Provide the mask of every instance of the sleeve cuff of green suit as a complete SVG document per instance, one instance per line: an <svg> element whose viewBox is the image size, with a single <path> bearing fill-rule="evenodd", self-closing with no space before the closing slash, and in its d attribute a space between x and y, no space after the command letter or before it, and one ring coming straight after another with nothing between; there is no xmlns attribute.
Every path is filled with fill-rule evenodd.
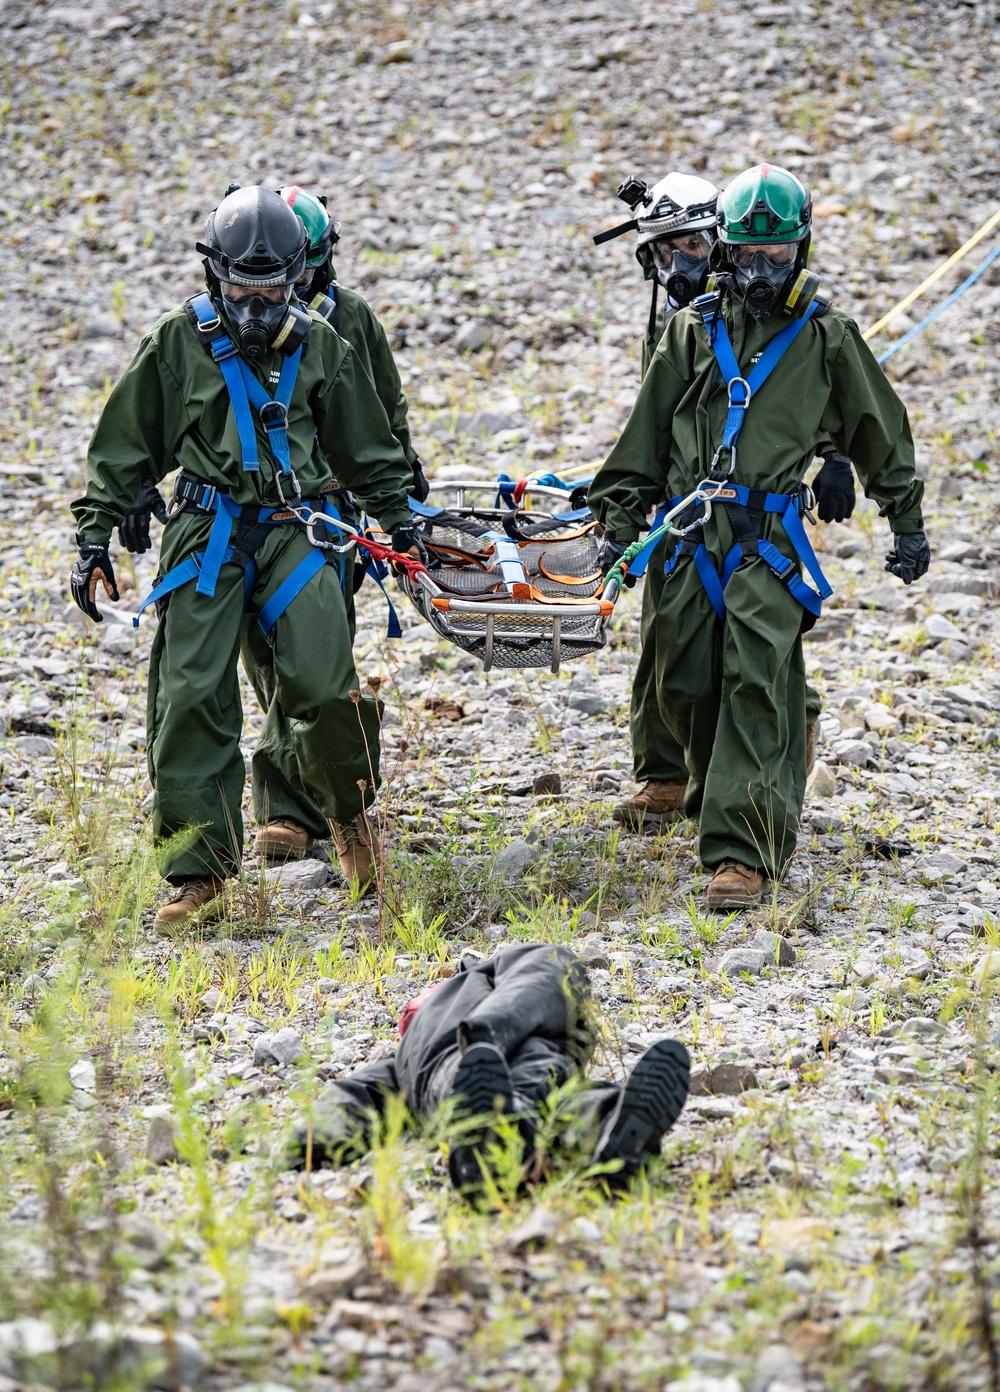
<svg viewBox="0 0 1000 1392"><path fill-rule="evenodd" d="M390 534L398 528L411 526L414 520L408 509L406 511L388 514L379 518L382 531Z"/></svg>
<svg viewBox="0 0 1000 1392"><path fill-rule="evenodd" d="M605 529L613 534L616 542L629 545L638 540L642 530L631 521L622 521L616 522L610 515L603 518Z"/></svg>
<svg viewBox="0 0 1000 1392"><path fill-rule="evenodd" d="M921 514L899 519L890 519L890 527L894 535L911 534L924 531L924 524Z"/></svg>

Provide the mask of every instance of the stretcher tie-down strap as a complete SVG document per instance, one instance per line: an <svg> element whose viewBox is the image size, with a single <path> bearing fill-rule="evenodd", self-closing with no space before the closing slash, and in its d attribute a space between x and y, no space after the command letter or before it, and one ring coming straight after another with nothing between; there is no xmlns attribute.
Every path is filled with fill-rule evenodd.
<svg viewBox="0 0 1000 1392"><path fill-rule="evenodd" d="M301 358L301 347L283 360L278 382L272 398L221 326L221 319L209 295L203 292L188 301L206 350L220 368L228 391L240 442L243 470L250 472L259 470L256 432L251 408L256 410L267 435L272 452L283 475L291 475L291 460L287 432L288 412Z"/></svg>
<svg viewBox="0 0 1000 1392"><path fill-rule="evenodd" d="M758 556L786 586L798 603L812 615L819 617L823 600L832 596L832 590L819 564L802 522L800 493L784 494L765 493L735 484L728 484L719 490L718 499L726 506L738 540L724 557L721 575L717 572L707 547L692 537L685 537L675 548L664 567L666 578L671 576L682 558L691 557L706 593L721 623L726 617L724 591L742 560ZM795 554L816 585L815 590L804 580L793 560L785 555L771 542L759 537L750 516L762 518L765 513L776 514Z"/></svg>
<svg viewBox="0 0 1000 1392"><path fill-rule="evenodd" d="M694 304L701 314L709 340L728 391L729 406L721 446L722 451L733 451L751 400L757 394L818 307L815 301L809 307L803 317L784 326L768 344L745 379L742 374L722 316L717 311L717 295L706 295L695 300Z"/></svg>
<svg viewBox="0 0 1000 1392"><path fill-rule="evenodd" d="M550 472L516 480L506 473L499 473L497 480L497 494L495 506L499 507L502 501L511 509L517 509L532 486L554 488L570 493L585 485L575 481L568 481L553 473Z"/></svg>

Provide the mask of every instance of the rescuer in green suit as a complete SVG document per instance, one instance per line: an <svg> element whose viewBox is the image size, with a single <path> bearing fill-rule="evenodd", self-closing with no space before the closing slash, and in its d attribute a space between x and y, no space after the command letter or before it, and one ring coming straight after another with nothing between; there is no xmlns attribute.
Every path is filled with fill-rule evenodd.
<svg viewBox="0 0 1000 1392"><path fill-rule="evenodd" d="M659 341L625 431L589 489L590 504L607 529L601 558L606 572L641 533L650 507L663 498L684 496L707 478L720 490L707 523L669 551L655 623L655 679L660 714L684 750L689 776L684 809L700 819L700 858L715 873L707 895L712 908L740 907L759 901L768 877L779 875L794 847L804 792L806 763L806 689L801 633L816 616L825 585L802 526L803 478L822 440L853 461L866 494L878 503L895 536L886 567L908 584L926 572L930 557L920 510L923 486L915 476L912 440L905 409L849 317L817 297L818 279L806 269L811 223L810 195L790 173L764 164L737 177L719 199L716 291L673 315Z"/></svg>
<svg viewBox="0 0 1000 1392"><path fill-rule="evenodd" d="M705 290L711 250L715 242L718 190L707 179L672 171L651 188L634 176L623 182L617 193L633 210L633 220L594 239L599 243L633 229L637 232L636 257L652 290L649 313L641 348L641 374L644 378L660 337L671 317ZM683 816L688 776L683 750L662 719L656 695L655 617L665 577L663 569L668 543L665 539L647 560L640 626L641 651L631 690L630 719L634 774L642 788L612 809L613 820L637 830L650 829ZM819 447L825 461L811 483L820 517L827 522L848 520L856 502L850 462L838 455L827 442ZM807 774L814 762L816 726L821 709L819 693L807 682ZM658 310L660 289L665 292L662 313Z"/></svg>
<svg viewBox="0 0 1000 1392"><path fill-rule="evenodd" d="M98 622L97 586L118 598L108 540L144 484L180 467L162 548L159 580L150 597L161 617L151 655L147 719L147 756L155 797L152 829L164 848L162 869L179 893L157 913L159 923L177 923L216 898L225 879L237 870L242 849L242 715L237 672L242 617L248 608L273 641L276 693L290 719L300 778L329 824L345 875L367 885L376 874L377 852L365 814L378 780L378 719L374 700L358 699L347 611L337 567L314 545L303 521L312 513L335 514L337 484L352 490L392 536L395 549L420 556L406 503L413 476L369 377L349 345L291 295L304 267L308 241L301 223L276 192L248 187L231 193L209 219L203 251L218 289L163 317L146 338L105 406L88 451L85 495L74 503L79 549L70 584L77 604Z"/></svg>

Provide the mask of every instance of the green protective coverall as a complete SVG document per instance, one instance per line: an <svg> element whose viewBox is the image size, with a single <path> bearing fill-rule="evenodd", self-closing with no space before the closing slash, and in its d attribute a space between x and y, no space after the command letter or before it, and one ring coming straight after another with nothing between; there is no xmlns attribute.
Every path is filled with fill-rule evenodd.
<svg viewBox="0 0 1000 1392"><path fill-rule="evenodd" d="M244 608L244 570L231 563L222 565L214 597L199 595L192 581L171 593L152 646L147 709L147 760L155 795L153 825L165 876L174 884L209 874L230 875L239 864L243 840L241 804L246 769L240 747L242 713L237 668ZM254 412L260 471L244 471L238 432L221 370L203 349L185 312L181 308L163 317L142 342L133 361L110 396L91 440L86 472L87 492L72 505L83 540L105 543L146 476L158 481L177 465L219 487L236 504L276 506L275 461L263 428ZM273 654L276 692L289 723L299 777L323 816L346 823L371 801L378 783L379 737L376 701L350 697L357 689L346 606L336 568L323 566L276 621ZM305 499L315 500L335 475L388 530L410 521L406 498L412 475L369 377L351 347L315 315L288 409L287 433L292 464ZM310 550L302 528L287 522L275 525L257 553L251 607L257 611ZM214 518L187 510L167 522L161 548L160 575L206 546ZM252 369L273 393L283 359L271 353Z"/></svg>
<svg viewBox="0 0 1000 1392"><path fill-rule="evenodd" d="M662 589L649 625L655 640L655 685L660 715L682 748L689 773L685 810L700 819L700 855L709 869L727 858L778 875L794 849L805 784L806 687L801 637L804 610L761 559L743 561L726 588L727 622L719 623L692 562L684 559ZM827 439L852 460L866 494L877 502L896 534L921 530L922 483L915 477L913 446L906 411L851 319L833 307L807 324L749 405L737 447L736 483L785 494L798 486L820 442ZM727 416L727 394L699 312L689 307L672 316L656 350L623 433L589 490L589 501L598 518L626 543L640 536L649 508L661 498L689 493L707 475ZM783 324L775 318L756 320L728 295L722 311L743 375ZM716 505L703 537L717 571L736 539L724 508ZM777 515L765 513L762 534L787 556L796 559Z"/></svg>
<svg viewBox="0 0 1000 1392"><path fill-rule="evenodd" d="M304 827L316 839L329 834L324 813L303 785L295 752L291 722L275 698L274 656L253 614L244 620L241 650L244 666L268 720L252 758L252 784L254 815L259 824L278 818L287 818ZM339 313L337 332L349 343L374 385L394 435L412 469L415 458L407 418L407 402L386 333L367 301L358 293L334 283L328 293L336 296ZM353 552L345 557L345 586L348 621L352 642L355 630L355 608L353 588Z"/></svg>
<svg viewBox="0 0 1000 1392"><path fill-rule="evenodd" d="M689 778L683 748L672 734L661 716L656 691L656 655L655 632L656 615L665 581L664 564L673 546L669 536L657 546L648 563L643 584L640 623L640 654L632 686L630 704L630 731L633 753L634 776L639 783L683 781ZM806 683L806 724L811 726L818 720L822 707L821 698L813 685ZM644 378L657 345L648 330L643 334L642 345L641 374ZM662 321L664 326L675 313L668 305Z"/></svg>

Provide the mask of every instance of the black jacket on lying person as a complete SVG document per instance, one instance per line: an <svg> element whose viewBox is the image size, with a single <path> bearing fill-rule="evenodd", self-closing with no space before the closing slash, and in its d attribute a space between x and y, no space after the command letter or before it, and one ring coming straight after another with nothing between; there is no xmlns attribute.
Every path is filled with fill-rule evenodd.
<svg viewBox="0 0 1000 1392"><path fill-rule="evenodd" d="M299 1142L311 1150L313 1165L340 1152L356 1153L367 1148L373 1114L382 1114L388 1095L401 1094L413 1115L429 1116L450 1093L463 1048L475 1043L492 1043L502 1050L511 1069L517 1111L528 1111L588 1061L596 1039L591 1019L589 982L584 962L566 946L537 944L507 948L436 986L419 1005L394 1054L328 1085L318 1097L313 1127L300 1127ZM616 1084L597 1084L609 1092L609 1106L620 1092Z"/></svg>

